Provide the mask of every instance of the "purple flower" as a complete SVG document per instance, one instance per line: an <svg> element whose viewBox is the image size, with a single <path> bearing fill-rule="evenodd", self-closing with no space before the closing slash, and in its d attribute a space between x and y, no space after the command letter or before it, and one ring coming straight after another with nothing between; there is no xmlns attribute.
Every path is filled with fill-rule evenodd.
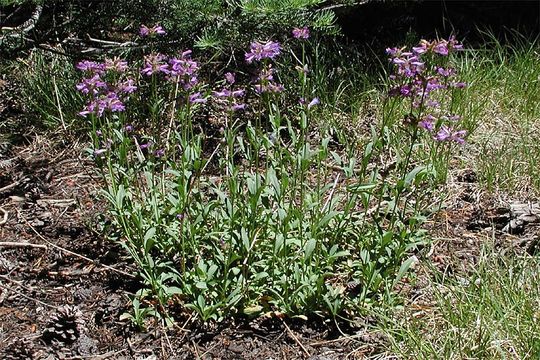
<svg viewBox="0 0 540 360"><path fill-rule="evenodd" d="M400 94L405 97L406 97L410 96L412 91L410 86L406 84L404 85L402 85L399 90L400 90Z"/></svg>
<svg viewBox="0 0 540 360"><path fill-rule="evenodd" d="M448 40L448 44L450 49L455 50L463 50L463 45L459 43L456 39L454 35L452 35Z"/></svg>
<svg viewBox="0 0 540 360"><path fill-rule="evenodd" d="M431 99L427 99L425 102L425 106L428 107L436 108L440 107L440 105L439 101Z"/></svg>
<svg viewBox="0 0 540 360"><path fill-rule="evenodd" d="M104 153L105 153L109 150L107 149L95 149L93 153L94 157L100 157L102 158Z"/></svg>
<svg viewBox="0 0 540 360"><path fill-rule="evenodd" d="M200 92L196 92L198 93L191 94L189 97L189 102L193 104L200 103L206 103L207 101L207 99L202 97Z"/></svg>
<svg viewBox="0 0 540 360"><path fill-rule="evenodd" d="M235 83L235 74L230 72L228 72L223 76L225 76L226 82L232 85L233 84Z"/></svg>
<svg viewBox="0 0 540 360"><path fill-rule="evenodd" d="M247 106L245 103L236 103L232 105L231 108L232 111L244 110Z"/></svg>
<svg viewBox="0 0 540 360"><path fill-rule="evenodd" d="M121 92L129 94L132 93L137 90L137 86L134 85L134 80L132 79L127 79L127 80L120 84L118 90Z"/></svg>
<svg viewBox="0 0 540 360"><path fill-rule="evenodd" d="M420 61L420 57L412 54L413 53L403 52L400 57L395 57L391 59L392 63L396 65L397 69L397 74L400 76L404 76L410 78L412 78L419 74L423 72L425 68L424 62Z"/></svg>
<svg viewBox="0 0 540 360"><path fill-rule="evenodd" d="M245 94L245 90L243 89L239 89L231 92L232 97L237 98L243 97Z"/></svg>
<svg viewBox="0 0 540 360"><path fill-rule="evenodd" d="M154 27L149 27L145 25L142 25L139 32L140 36L144 37L148 36L157 35L165 35L166 33L162 26L158 25L152 26Z"/></svg>
<svg viewBox="0 0 540 360"><path fill-rule="evenodd" d="M169 74L169 66L165 63L166 57L161 54L150 54L144 58L145 62L144 67L141 71L142 74L149 76L162 72L162 73Z"/></svg>
<svg viewBox="0 0 540 360"><path fill-rule="evenodd" d="M446 41L443 40L434 45L433 52L443 56L447 56L449 53L448 45L447 41Z"/></svg>
<svg viewBox="0 0 540 360"><path fill-rule="evenodd" d="M153 30L155 34L160 35L165 35L166 33L166 32L162 26L156 25L158 26L154 26Z"/></svg>
<svg viewBox="0 0 540 360"><path fill-rule="evenodd" d="M139 145L139 149L143 150L149 148L152 144L152 142L150 141L146 142L148 143L144 143Z"/></svg>
<svg viewBox="0 0 540 360"><path fill-rule="evenodd" d="M127 70L128 66L128 65L127 61L122 60L118 58L113 58L115 59L106 59L105 62L104 66L105 70L109 70L114 71L121 73L125 72Z"/></svg>
<svg viewBox="0 0 540 360"><path fill-rule="evenodd" d="M413 47L412 49L414 53L414 54L419 55L423 54L427 52L427 46L425 44L421 44L421 45L417 47Z"/></svg>
<svg viewBox="0 0 540 360"><path fill-rule="evenodd" d="M308 109L310 109L310 108L319 104L320 104L320 102L319 98L316 97L311 100L311 101L307 106Z"/></svg>
<svg viewBox="0 0 540 360"><path fill-rule="evenodd" d="M195 60L191 60L190 56L192 52L190 49L181 53L180 57L170 59L169 63L170 67L170 79L181 84L184 90L188 90L192 88L198 84L198 80L197 75L199 69L199 65Z"/></svg>
<svg viewBox="0 0 540 360"><path fill-rule="evenodd" d="M125 110L125 106L120 99L119 99L117 94L113 92L110 92L102 101L104 102L105 108L109 109L112 112L121 112Z"/></svg>
<svg viewBox="0 0 540 360"><path fill-rule="evenodd" d="M124 129L127 133L129 133L133 131L134 130L133 126L128 124L128 125L125 126Z"/></svg>
<svg viewBox="0 0 540 360"><path fill-rule="evenodd" d="M118 91L123 93L130 94L137 90L137 86L134 85L134 80L129 78L130 79L125 80L124 82L120 83L117 89Z"/></svg>
<svg viewBox="0 0 540 360"><path fill-rule="evenodd" d="M157 157L162 157L165 153L164 149L159 149L155 151L154 154Z"/></svg>
<svg viewBox="0 0 540 360"><path fill-rule="evenodd" d="M459 144L464 144L465 142L464 138L467 134L467 131L465 130L460 130L453 133L452 134L451 139Z"/></svg>
<svg viewBox="0 0 540 360"><path fill-rule="evenodd" d="M95 114L99 116L102 116L105 110L109 110L112 112L121 112L125 110L125 106L118 96L115 92L110 92L106 95L102 95L98 98L88 103L84 110L79 113L79 115L85 117L89 114Z"/></svg>
<svg viewBox="0 0 540 360"><path fill-rule="evenodd" d="M103 89L107 88L107 84L103 81L101 79L99 74L95 74L92 78L86 78L82 80L82 82L76 85L77 90L85 94L90 94L95 95L99 93L99 89Z"/></svg>
<svg viewBox="0 0 540 360"><path fill-rule="evenodd" d="M449 68L445 69L445 68L440 67L438 68L437 69L437 73L442 76L444 77L448 77L454 75L455 73L455 69Z"/></svg>
<svg viewBox="0 0 540 360"><path fill-rule="evenodd" d="M283 85L274 83L269 83L267 84L258 84L254 85L255 92L259 94L266 93L278 93L283 91L284 89Z"/></svg>
<svg viewBox="0 0 540 360"><path fill-rule="evenodd" d="M226 98L231 96L231 91L228 89L223 89L220 91L213 91L213 96L217 98Z"/></svg>
<svg viewBox="0 0 540 360"><path fill-rule="evenodd" d="M101 117L105 109L105 106L102 100L94 100L87 104L84 110L80 112L79 113L80 116L85 117L90 114L94 114Z"/></svg>
<svg viewBox="0 0 540 360"><path fill-rule="evenodd" d="M428 93L438 89L445 89L446 87L446 85L440 83L439 79L435 77L430 77L425 87L425 91Z"/></svg>
<svg viewBox="0 0 540 360"><path fill-rule="evenodd" d="M173 76L192 76L197 72L199 68L198 63L194 61L187 58L173 58L169 60L170 68L170 74Z"/></svg>
<svg viewBox="0 0 540 360"><path fill-rule="evenodd" d="M260 94L263 93L277 93L283 91L284 87L282 85L278 84L274 81L274 70L270 65L267 67L262 69L259 74L258 79L259 83L254 86L256 92Z"/></svg>
<svg viewBox="0 0 540 360"><path fill-rule="evenodd" d="M250 52L246 53L245 58L246 62L251 63L254 61L260 61L267 58L272 59L281 53L281 48L279 43L271 41L264 43L258 42L252 42L250 45Z"/></svg>
<svg viewBox="0 0 540 360"><path fill-rule="evenodd" d="M105 69L104 64L101 64L93 61L86 60L79 62L76 66L77 70L86 71L93 73L102 73Z"/></svg>
<svg viewBox="0 0 540 360"><path fill-rule="evenodd" d="M401 51L399 48L395 47L391 48L386 48L386 54L390 56L394 57L399 55Z"/></svg>
<svg viewBox="0 0 540 360"><path fill-rule="evenodd" d="M418 126L427 130L431 132L432 131L434 130L435 122L436 118L430 114L427 114L418 124Z"/></svg>
<svg viewBox="0 0 540 360"><path fill-rule="evenodd" d="M435 136L434 137L435 140L440 142L449 140L451 137L452 136L451 129L445 125L442 125Z"/></svg>
<svg viewBox="0 0 540 360"><path fill-rule="evenodd" d="M440 142L447 141L453 141L459 144L463 144L465 142L464 137L467 133L467 131L465 130L454 131L450 128L444 125L443 124L437 133L434 137L435 140Z"/></svg>
<svg viewBox="0 0 540 360"><path fill-rule="evenodd" d="M292 31L292 36L297 39L308 39L310 36L310 32L308 28L306 27L302 27L304 28L294 28Z"/></svg>

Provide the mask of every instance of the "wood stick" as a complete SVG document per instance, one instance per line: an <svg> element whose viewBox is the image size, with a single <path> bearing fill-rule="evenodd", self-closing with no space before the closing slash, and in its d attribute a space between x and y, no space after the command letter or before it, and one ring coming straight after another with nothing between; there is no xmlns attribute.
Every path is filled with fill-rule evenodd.
<svg viewBox="0 0 540 360"><path fill-rule="evenodd" d="M287 330L289 334L293 339L302 349L309 358L311 355L309 352L299 340L294 334L284 320L282 320L282 322Z"/></svg>
<svg viewBox="0 0 540 360"><path fill-rule="evenodd" d="M23 247L40 248L46 250L48 249L47 245L40 244L36 244L23 242L0 242L0 247Z"/></svg>

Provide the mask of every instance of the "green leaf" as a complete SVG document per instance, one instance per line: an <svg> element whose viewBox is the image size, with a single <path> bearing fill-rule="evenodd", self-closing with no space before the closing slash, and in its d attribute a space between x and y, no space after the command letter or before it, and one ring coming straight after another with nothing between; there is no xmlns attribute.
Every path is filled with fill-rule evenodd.
<svg viewBox="0 0 540 360"><path fill-rule="evenodd" d="M199 289L204 290L208 289L206 282L198 281L200 282L196 282L195 286Z"/></svg>
<svg viewBox="0 0 540 360"><path fill-rule="evenodd" d="M317 240L312 238L313 239L309 239L305 246L304 252L305 252L304 258L305 260L309 259L315 248L317 244Z"/></svg>
<svg viewBox="0 0 540 360"><path fill-rule="evenodd" d="M147 254L148 254L154 245L155 241L154 237L156 232L156 228L154 227L150 227L146 232L143 239L144 249Z"/></svg>
<svg viewBox="0 0 540 360"><path fill-rule="evenodd" d="M405 184L404 185L408 187L409 186L414 182L420 181L423 176L427 173L427 167L422 165L423 166L418 166L416 167L407 174L404 180Z"/></svg>
<svg viewBox="0 0 540 360"><path fill-rule="evenodd" d="M278 181L276 173L274 169L272 168L270 168L267 173L268 180L269 180L275 190L276 194L278 198L281 197L281 186L279 181Z"/></svg>
<svg viewBox="0 0 540 360"><path fill-rule="evenodd" d="M416 256L412 256L405 261L404 261L400 267L400 268L393 283L394 287L401 279L408 270L417 260Z"/></svg>
<svg viewBox="0 0 540 360"><path fill-rule="evenodd" d="M183 294L183 290L178 287L172 286L170 287L166 287L166 292L168 295Z"/></svg>

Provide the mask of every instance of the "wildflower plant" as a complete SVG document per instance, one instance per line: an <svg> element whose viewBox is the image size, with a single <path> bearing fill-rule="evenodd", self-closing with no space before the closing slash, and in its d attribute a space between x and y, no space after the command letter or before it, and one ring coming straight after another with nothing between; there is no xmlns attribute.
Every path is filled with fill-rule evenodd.
<svg viewBox="0 0 540 360"><path fill-rule="evenodd" d="M407 127L412 136L409 146L405 151L407 153L402 164L404 168L410 165L410 155L417 141L424 137L428 140L424 143L433 165L432 170L438 171L438 175L443 181L446 177L446 165L453 149L455 144L463 145L468 131L461 126L461 115L455 113L458 109L454 100L456 93L467 86L464 82L459 81L457 71L452 66L451 55L457 51L462 51L462 45L458 43L453 36L449 40L421 41L418 45L410 49L402 48L387 48L387 53L394 72L389 77L391 89L388 96L395 98L388 101L389 112L401 116L402 126ZM395 106L401 106L401 113L394 111Z"/></svg>
<svg viewBox="0 0 540 360"><path fill-rule="evenodd" d="M443 109L449 100L441 91L458 88L456 75L437 58L446 49L439 43L425 43L425 49L411 54L402 49L389 50L396 69L386 107L388 111L369 143L355 155L341 153L330 146L331 138L318 130L313 118L322 104L310 78L309 62L305 47L310 35L308 28L297 28L292 33L292 43L303 50L301 56L292 55L299 86L292 95L277 78L281 58L287 56L282 44L274 41L253 41L245 55L246 67L256 75L249 84L239 82L235 72L227 72L215 83L206 84L200 75L201 63L193 58L190 50L171 56L150 52L137 64L114 59L97 62L83 61L76 66L85 76L76 88L89 100L81 114L92 123L92 155L101 166L107 185L103 193L110 205L110 216L121 233L121 241L137 265L144 286L136 295L136 323L142 325L140 314L158 315L171 322L174 308L190 312L204 322L241 314L251 316L266 312L293 315L320 314L324 316L336 316L360 309L382 297L405 272L410 264L406 256L417 240L419 222L410 220L422 210L418 201L412 207L407 201L429 175L431 160L421 170L410 170L412 152L424 133L434 147L462 142L464 135L458 127L459 118ZM385 137L391 130L410 144L393 176L385 176L374 160L390 150ZM391 127L406 103L410 112L401 126ZM283 96L295 96L295 105L285 111L279 107ZM208 112L216 118L219 131L209 132ZM449 53L460 46L452 39L445 43ZM160 35L158 28L143 27L144 33Z"/></svg>

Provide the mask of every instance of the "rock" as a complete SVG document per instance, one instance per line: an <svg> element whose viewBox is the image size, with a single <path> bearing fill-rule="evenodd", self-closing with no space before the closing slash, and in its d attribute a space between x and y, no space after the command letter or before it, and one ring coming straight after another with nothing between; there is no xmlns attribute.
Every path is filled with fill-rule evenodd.
<svg viewBox="0 0 540 360"><path fill-rule="evenodd" d="M519 234L524 232L525 228L528 224L540 222L540 203L514 203L510 205L510 220L506 226L502 230L509 233L514 234Z"/></svg>

